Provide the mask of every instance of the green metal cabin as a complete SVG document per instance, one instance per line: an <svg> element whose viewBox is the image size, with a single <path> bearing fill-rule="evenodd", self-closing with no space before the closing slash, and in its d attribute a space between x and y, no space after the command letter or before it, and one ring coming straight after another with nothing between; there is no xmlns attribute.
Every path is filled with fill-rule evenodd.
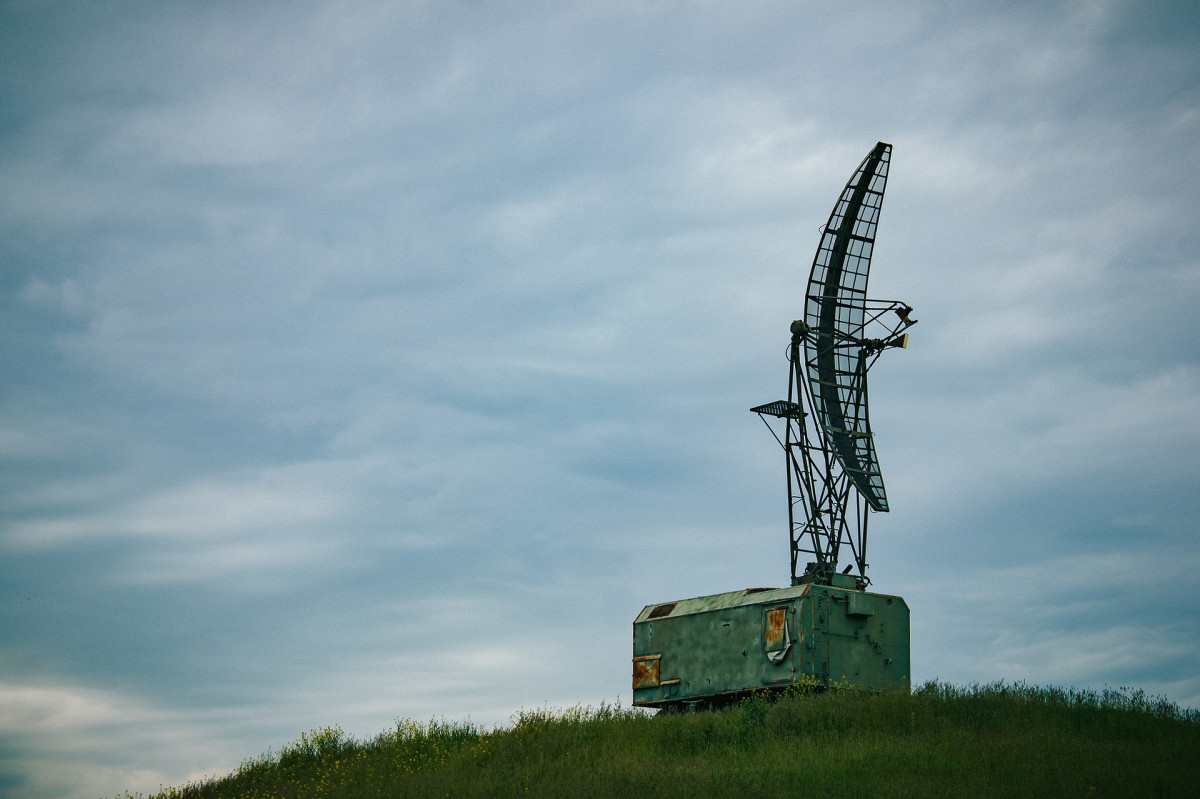
<svg viewBox="0 0 1200 799"><path fill-rule="evenodd" d="M835 574L832 585L803 584L781 589L757 588L646 606L633 623L633 690L635 706L663 708L700 707L730 701L757 689L780 689L802 681L822 686L849 684L869 690L908 686L910 673L909 608L901 597L858 591L853 577Z"/></svg>

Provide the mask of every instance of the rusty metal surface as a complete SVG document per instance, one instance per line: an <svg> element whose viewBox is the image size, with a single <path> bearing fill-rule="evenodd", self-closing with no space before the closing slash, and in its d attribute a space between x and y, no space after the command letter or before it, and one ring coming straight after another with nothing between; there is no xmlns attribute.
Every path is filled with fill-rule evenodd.
<svg viewBox="0 0 1200 799"><path fill-rule="evenodd" d="M788 606L773 608L766 611L766 627L764 633L765 647L767 651L778 650L782 648L785 634Z"/></svg>
<svg viewBox="0 0 1200 799"><path fill-rule="evenodd" d="M634 689L658 687L660 683L660 656L656 655L635 657L633 661L633 674L632 681Z"/></svg>

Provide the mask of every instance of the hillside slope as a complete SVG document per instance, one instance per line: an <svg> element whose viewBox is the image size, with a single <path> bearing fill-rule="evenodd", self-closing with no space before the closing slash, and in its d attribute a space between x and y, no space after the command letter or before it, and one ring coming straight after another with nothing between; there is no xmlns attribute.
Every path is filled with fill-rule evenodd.
<svg viewBox="0 0 1200 799"><path fill-rule="evenodd" d="M511 728L488 731L457 723L407 721L367 742L350 741L337 726L307 733L280 752L249 760L230 776L162 791L160 799L212 797L626 797L792 797L796 795L854 797L987 797L1200 796L1200 713L1131 690L1096 692L999 684L961 689L930 682L910 693L797 692L773 702L761 696L724 711L654 716L618 707L522 711Z"/></svg>

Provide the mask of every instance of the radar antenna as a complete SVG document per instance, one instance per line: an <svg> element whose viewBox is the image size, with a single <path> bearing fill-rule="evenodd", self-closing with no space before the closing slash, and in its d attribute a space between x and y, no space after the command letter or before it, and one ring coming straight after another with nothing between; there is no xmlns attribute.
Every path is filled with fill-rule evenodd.
<svg viewBox="0 0 1200 799"><path fill-rule="evenodd" d="M862 161L842 192L826 224L809 277L803 318L791 324L788 398L750 409L761 416L785 452L789 498L790 553L792 585L808 582L831 585L844 545L852 562L842 572L858 571L854 578L860 590L868 586L866 552L869 513L889 510L868 416L867 372L885 349L906 347L907 329L916 323L910 305L897 301L866 298L869 266L893 147L880 141ZM782 438L767 417L784 420ZM802 556L811 556L801 575L797 570Z"/></svg>

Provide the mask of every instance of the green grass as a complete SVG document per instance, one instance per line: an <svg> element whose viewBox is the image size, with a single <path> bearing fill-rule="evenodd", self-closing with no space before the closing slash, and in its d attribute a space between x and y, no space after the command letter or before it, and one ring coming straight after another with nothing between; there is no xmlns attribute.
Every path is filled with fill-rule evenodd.
<svg viewBox="0 0 1200 799"><path fill-rule="evenodd" d="M161 791L157 799L335 797L632 797L663 798L836 796L841 797L1200 797L1200 713L1128 689L1098 692L997 683L960 689L931 681L910 693L872 694L850 690L815 693L802 689L777 699L759 695L722 711L658 715L616 707L521 711L509 728L486 730L465 723L404 721L370 741L352 741L336 726L308 732L279 752L244 762L234 774Z"/></svg>

